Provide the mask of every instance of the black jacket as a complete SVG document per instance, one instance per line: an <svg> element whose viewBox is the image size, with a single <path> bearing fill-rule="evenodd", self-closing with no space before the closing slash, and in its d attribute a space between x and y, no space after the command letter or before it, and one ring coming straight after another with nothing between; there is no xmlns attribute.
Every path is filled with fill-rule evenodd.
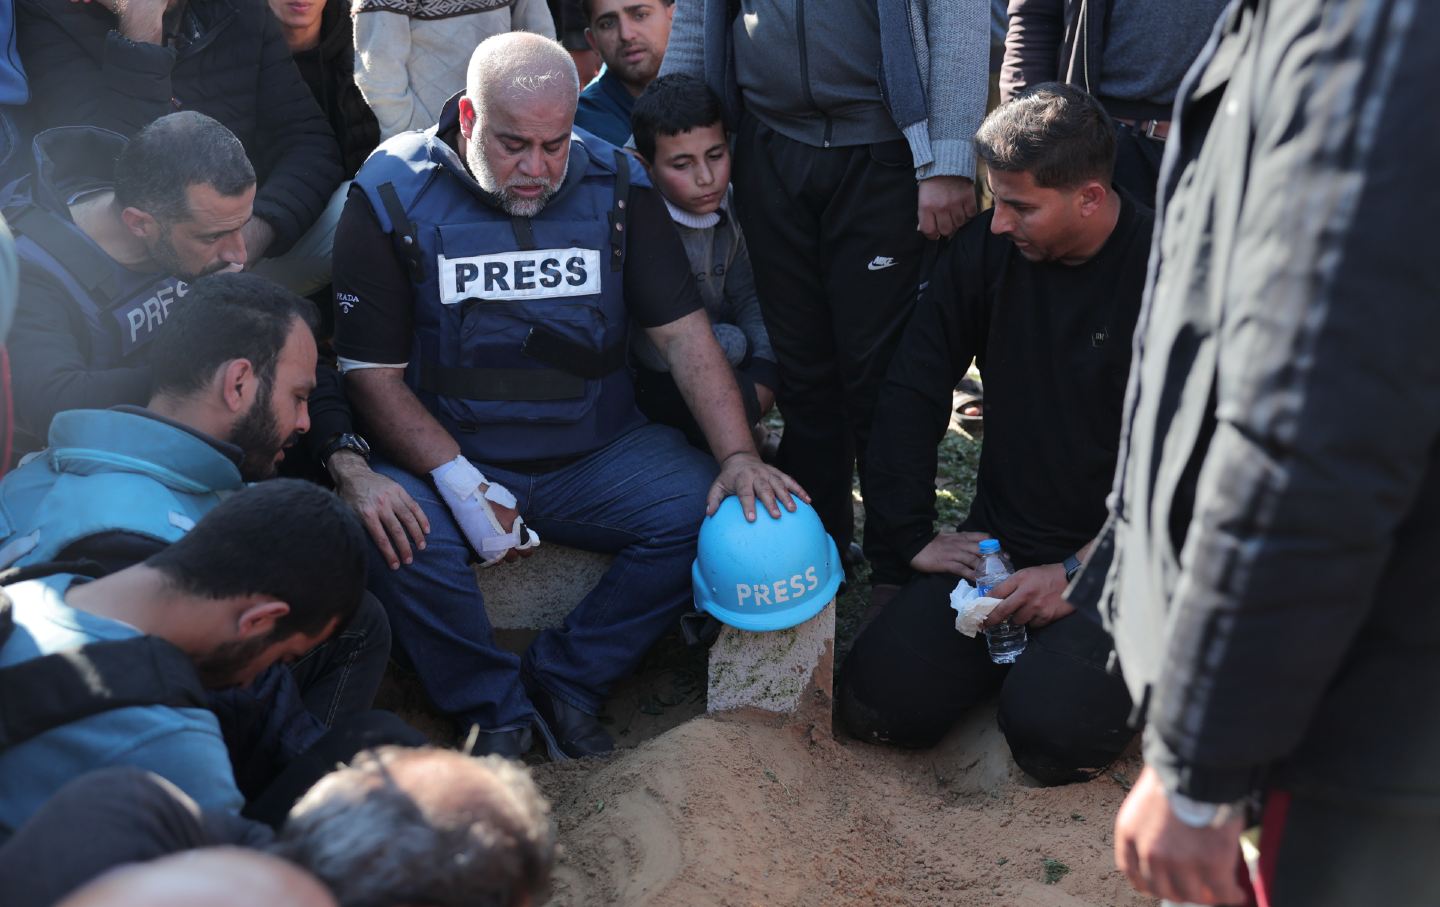
<svg viewBox="0 0 1440 907"><path fill-rule="evenodd" d="M279 26L263 0L190 0L181 18L182 29L197 36L179 48L130 42L115 31L116 17L99 3L74 3L69 0L19 0L17 25L21 52L30 79L31 101L27 111L36 130L59 125L95 125L130 136L154 119L179 109L194 109L221 121L241 140L257 170L259 186L253 212L276 231L268 255L282 254L315 221L342 178L336 139L295 67Z"/></svg>
<svg viewBox="0 0 1440 907"><path fill-rule="evenodd" d="M1109 4L1106 0L1010 0L1004 58L1000 78L1001 99L1007 101L1026 88L1043 82L1059 81L1078 86L1094 93L1092 85L1097 84Z"/></svg>
<svg viewBox="0 0 1440 907"><path fill-rule="evenodd" d="M15 454L21 454L44 447L51 419L60 411L77 408L97 409L126 404L143 405L150 396L151 369L142 351L114 367L98 368L90 329L80 308L63 284L39 267L20 262L19 303L8 343L14 392ZM33 203L68 221L71 215L64 200L86 192L110 188L114 164L126 141L120 136L100 130L67 129L45 134L34 141L34 172L12 186L4 201L33 199ZM339 372L323 359L316 368L317 385L309 400L311 430L300 441L305 458L286 456L287 469L321 473L317 457L328 439L353 427ZM51 240L36 238L43 247Z"/></svg>
<svg viewBox="0 0 1440 907"><path fill-rule="evenodd" d="M355 83L353 21L350 15L348 0L327 0L322 16L320 43L315 49L294 54L301 75L321 108L339 142L345 178L352 178L371 151L380 143L380 130L377 120Z"/></svg>
<svg viewBox="0 0 1440 907"><path fill-rule="evenodd" d="M1440 36L1440 5L1392 0L1246 0L1231 7L1220 33L1185 80L1161 180L1161 222L1131 378L1110 524L1071 598L1084 602L1108 571L1105 613L1133 699L1148 709L1145 755L1171 790L1222 803L1264 786L1440 813L1440 468L1440 261L1426 249L1440 197L1432 166L1440 156L1440 118L1415 114L1429 108Z"/></svg>

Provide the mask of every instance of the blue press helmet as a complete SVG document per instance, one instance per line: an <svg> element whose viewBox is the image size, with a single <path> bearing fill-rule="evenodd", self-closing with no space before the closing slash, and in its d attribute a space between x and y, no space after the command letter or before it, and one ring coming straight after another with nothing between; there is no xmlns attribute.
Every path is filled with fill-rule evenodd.
<svg viewBox="0 0 1440 907"><path fill-rule="evenodd" d="M757 501L757 519L753 524L746 520L738 497L730 496L701 526L692 577L696 606L729 626L752 631L771 631L793 627L815 616L833 599L844 574L838 551L813 508L797 498L795 513L782 509L780 518L771 517Z"/></svg>

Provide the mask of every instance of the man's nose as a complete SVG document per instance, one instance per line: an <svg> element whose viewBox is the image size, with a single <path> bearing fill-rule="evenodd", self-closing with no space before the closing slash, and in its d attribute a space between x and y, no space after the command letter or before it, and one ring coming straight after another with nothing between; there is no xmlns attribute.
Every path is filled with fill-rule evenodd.
<svg viewBox="0 0 1440 907"><path fill-rule="evenodd" d="M994 207L994 211L991 224L991 233L997 235L1004 235L1010 232L1012 225L1010 215L1002 205L996 204Z"/></svg>
<svg viewBox="0 0 1440 907"><path fill-rule="evenodd" d="M242 232L238 230L223 238L219 256L221 261L230 264L244 266L248 259L246 244Z"/></svg>
<svg viewBox="0 0 1440 907"><path fill-rule="evenodd" d="M522 156L517 168L524 176L529 177L543 176L545 172L544 166L543 155L540 148L536 146Z"/></svg>

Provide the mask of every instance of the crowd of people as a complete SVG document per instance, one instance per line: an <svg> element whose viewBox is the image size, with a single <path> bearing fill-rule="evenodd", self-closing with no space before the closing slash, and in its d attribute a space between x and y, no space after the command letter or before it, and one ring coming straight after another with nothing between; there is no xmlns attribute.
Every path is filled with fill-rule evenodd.
<svg viewBox="0 0 1440 907"><path fill-rule="evenodd" d="M517 759L602 757L616 746L599 717L608 693L693 606L691 575L701 523L732 495L751 522L813 505L852 584L868 575L866 620L836 678L837 725L868 744L929 748L977 704L998 696L998 722L1018 767L1042 785L1097 777L1143 733L1144 771L1116 821L1116 861L1141 891L1177 902L1274 905L1423 904L1440 822L1433 809L1435 619L1423 603L1432 582L1440 399L1427 366L1436 275L1417 246L1440 135L1419 99L1440 17L1413 0L859 0L577 0L6 0L10 51L0 62L0 160L8 390L0 530L0 886L6 904L522 905L543 901L556 850L547 805ZM530 557L543 541L613 555L600 581L519 655L497 643L474 572ZM996 538L1015 562L986 624L1025 625L1030 642L1012 666L955 630L950 592L980 569L981 543ZM937 451L958 405L984 432L970 511L957 527L936 526ZM412 667L432 704L454 721L464 750L444 750L373 701L392 657ZM1260 863L1245 871L1238 837L1258 823ZM864 512L863 546L855 533L855 476Z"/></svg>

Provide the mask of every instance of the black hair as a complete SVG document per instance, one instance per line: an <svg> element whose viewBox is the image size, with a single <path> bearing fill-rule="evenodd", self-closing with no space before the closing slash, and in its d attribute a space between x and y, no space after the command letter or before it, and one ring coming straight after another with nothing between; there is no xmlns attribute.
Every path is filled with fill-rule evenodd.
<svg viewBox="0 0 1440 907"><path fill-rule="evenodd" d="M592 4L592 0L581 0L580 5L584 18L585 25L588 27L593 20L594 16ZM663 6L673 6L676 0L662 0Z"/></svg>
<svg viewBox="0 0 1440 907"><path fill-rule="evenodd" d="M314 332L319 322L312 303L255 274L226 272L205 277L190 285L183 299L177 299L151 347L153 392L183 398L207 386L220 366L234 359L248 359L264 387L271 386L280 354L297 318Z"/></svg>
<svg viewBox="0 0 1440 907"><path fill-rule="evenodd" d="M1108 185L1113 175L1116 152L1114 124L1100 103L1083 89L1056 82L1047 82L1033 86L988 114L976 135L977 152L991 170L1029 173L1040 188L1070 188L1094 179Z"/></svg>
<svg viewBox="0 0 1440 907"><path fill-rule="evenodd" d="M128 143L117 159L114 177L115 200L122 207L133 207L167 223L185 221L190 215L187 193L188 187L207 184L223 197L236 197L256 183L256 175L243 146L233 133L218 121L194 111L182 111L159 118L141 129Z"/></svg>
<svg viewBox="0 0 1440 907"><path fill-rule="evenodd" d="M657 136L671 136L723 122L723 114L719 99L701 80L687 74L671 73L654 79L636 100L631 117L631 124L635 145L643 158L653 165Z"/></svg>
<svg viewBox="0 0 1440 907"><path fill-rule="evenodd" d="M298 632L314 636L338 616L342 625L356 612L364 587L368 539L352 511L335 494L310 482L293 479L274 479L251 485L229 496L182 538L148 558L144 564L163 573L176 589L211 600L260 594L288 604L291 611L276 623L274 635L279 640Z"/></svg>

